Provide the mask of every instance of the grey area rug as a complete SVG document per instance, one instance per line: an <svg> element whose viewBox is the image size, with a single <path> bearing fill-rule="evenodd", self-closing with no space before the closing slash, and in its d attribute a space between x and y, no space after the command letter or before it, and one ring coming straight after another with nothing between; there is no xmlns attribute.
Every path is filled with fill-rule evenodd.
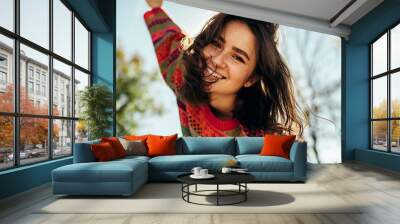
<svg viewBox="0 0 400 224"><path fill-rule="evenodd" d="M360 206L344 200L335 194L316 184L290 184L275 183L269 184L263 183L248 184L249 189L247 201L236 205L218 206L208 206L191 204L182 200L181 195L181 185L177 183L152 183L144 185L135 195L129 197L101 197L93 196L89 197L67 196L59 196L53 201L41 207L34 213L69 214L99 214L152 213L360 213ZM194 196L190 199L195 202L212 204L216 202L215 197L213 196L202 197L198 196ZM215 189L215 185L201 185L197 190L210 190ZM237 200L236 196L225 197L221 202L228 203ZM224 186L224 189L231 189L235 186Z"/></svg>

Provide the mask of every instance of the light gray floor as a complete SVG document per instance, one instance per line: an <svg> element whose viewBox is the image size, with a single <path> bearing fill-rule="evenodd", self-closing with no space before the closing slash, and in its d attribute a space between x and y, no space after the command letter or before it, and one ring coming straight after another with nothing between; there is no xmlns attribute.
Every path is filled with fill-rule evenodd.
<svg viewBox="0 0 400 224"><path fill-rule="evenodd" d="M0 202L0 223L23 223L36 224L40 223L44 224L55 223L82 223L86 224L93 223L122 224L135 223L146 224L150 223L154 224L159 223L165 224L194 223L205 224L210 223L214 224L223 223L235 224L240 223L250 224L255 223L303 223L307 224L320 223L363 223L396 224L400 223L400 174L391 172L357 163L345 163L347 164L324 165L311 165L309 172L308 183L314 183L319 184L343 198L365 202L367 205L360 214L246 214L143 214L39 214L31 213L39 207L54 200L49 185L42 186L33 190L18 195Z"/></svg>

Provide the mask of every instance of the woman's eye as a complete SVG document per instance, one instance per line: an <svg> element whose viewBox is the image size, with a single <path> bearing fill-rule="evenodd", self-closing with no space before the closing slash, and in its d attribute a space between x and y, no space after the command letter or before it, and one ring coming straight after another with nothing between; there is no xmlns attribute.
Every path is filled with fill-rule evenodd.
<svg viewBox="0 0 400 224"><path fill-rule="evenodd" d="M235 55L232 56L234 60L244 63L244 59L243 61L242 57Z"/></svg>
<svg viewBox="0 0 400 224"><path fill-rule="evenodd" d="M216 41L212 41L211 43L214 47L219 48L221 48L221 44Z"/></svg>

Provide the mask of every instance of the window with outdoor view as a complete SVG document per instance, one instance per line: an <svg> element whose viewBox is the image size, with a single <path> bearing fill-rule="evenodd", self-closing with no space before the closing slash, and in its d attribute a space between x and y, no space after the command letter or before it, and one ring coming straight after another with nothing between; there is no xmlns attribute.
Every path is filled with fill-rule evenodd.
<svg viewBox="0 0 400 224"><path fill-rule="evenodd" d="M397 24L375 40L370 46L371 58L371 92L371 149L396 153L400 153L400 89L398 88L400 85L400 24Z"/></svg>
<svg viewBox="0 0 400 224"><path fill-rule="evenodd" d="M0 0L0 7L0 165L0 170L8 169L72 155L74 141L87 140L85 124L79 120L79 113L75 110L80 106L73 106L79 103L80 91L90 84L90 32L87 27L67 3L62 0Z"/></svg>

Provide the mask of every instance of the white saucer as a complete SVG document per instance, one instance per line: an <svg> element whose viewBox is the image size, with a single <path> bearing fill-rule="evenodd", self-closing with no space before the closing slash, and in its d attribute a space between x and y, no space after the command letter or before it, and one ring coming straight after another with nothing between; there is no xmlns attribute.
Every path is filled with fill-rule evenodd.
<svg viewBox="0 0 400 224"><path fill-rule="evenodd" d="M210 179L215 177L215 176L211 174L203 175L196 175L192 174L191 176L190 174L190 178L197 179Z"/></svg>

